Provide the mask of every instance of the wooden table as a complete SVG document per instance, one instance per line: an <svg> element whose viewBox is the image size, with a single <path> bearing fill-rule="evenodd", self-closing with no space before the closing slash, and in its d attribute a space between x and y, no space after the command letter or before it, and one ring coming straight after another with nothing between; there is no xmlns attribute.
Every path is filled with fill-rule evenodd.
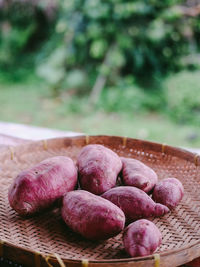
<svg viewBox="0 0 200 267"><path fill-rule="evenodd" d="M37 127L32 126L22 125L10 123L4 123L0 122L0 151L4 149L8 146L14 146L30 142L36 140L52 138L57 137L72 136L76 136L82 134L80 133L71 132L65 131L60 131L56 130ZM200 267L200 258L199 258L183 266L186 267ZM20 265L13 264L8 261L4 261L0 258L0 266L3 267L10 266L10 267L14 266L18 266ZM196 149L187 149L189 150L200 154L200 149L198 148Z"/></svg>

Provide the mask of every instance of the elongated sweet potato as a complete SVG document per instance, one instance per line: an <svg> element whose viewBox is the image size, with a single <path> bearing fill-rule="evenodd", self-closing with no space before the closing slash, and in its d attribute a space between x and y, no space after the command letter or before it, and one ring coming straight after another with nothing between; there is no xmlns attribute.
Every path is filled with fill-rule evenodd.
<svg viewBox="0 0 200 267"><path fill-rule="evenodd" d="M121 170L122 166L121 159L116 153L109 149L101 145L95 145L88 145L83 148L80 153L78 157L79 178L81 189L83 189L93 193L99 195L105 192L116 185L117 176Z"/></svg>
<svg viewBox="0 0 200 267"><path fill-rule="evenodd" d="M105 199L86 191L82 190L78 190L67 193L63 199L63 205L61 211L62 217L66 224L75 232L80 234L87 239L98 240L106 239L116 235L123 230L125 222L125 216L123 212L115 205L109 201Z"/></svg>
<svg viewBox="0 0 200 267"><path fill-rule="evenodd" d="M158 178L157 179L157 175L154 171L154 170L149 167L136 159L128 158L121 157L122 163L123 164L122 171L122 178L124 185L133 186L138 188L146 192L147 192L151 191L157 182Z"/></svg>
<svg viewBox="0 0 200 267"><path fill-rule="evenodd" d="M129 225L128 226L124 231L123 236L123 241L126 252L132 257L144 256L151 255L160 245L162 240L162 236L161 233L157 227L154 223L150 221L145 219L141 219L134 222Z"/></svg>
<svg viewBox="0 0 200 267"><path fill-rule="evenodd" d="M110 189L101 196L109 200L122 209L126 217L128 222L136 220L142 218L154 217L161 216L170 211L169 210L165 205L155 203L145 192L135 187L129 186L120 186Z"/></svg>
<svg viewBox="0 0 200 267"><path fill-rule="evenodd" d="M167 178L160 181L155 187L152 196L152 197L156 203L157 202L167 206L170 209L172 209L176 207L179 203L183 197L184 193L184 189L182 184L178 179L174 178Z"/></svg>
<svg viewBox="0 0 200 267"><path fill-rule="evenodd" d="M18 175L9 189L8 197L9 201L11 207L15 210L21 215L30 215L39 212L52 206L58 201L62 198L65 193L74 189L77 183L77 169L75 165L71 159L67 157L61 156L56 157L48 158L35 166L27 170L23 171Z"/></svg>

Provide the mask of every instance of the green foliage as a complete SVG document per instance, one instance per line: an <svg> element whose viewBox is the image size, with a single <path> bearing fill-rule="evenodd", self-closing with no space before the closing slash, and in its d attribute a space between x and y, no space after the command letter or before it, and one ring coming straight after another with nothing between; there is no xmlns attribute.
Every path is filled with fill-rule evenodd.
<svg viewBox="0 0 200 267"><path fill-rule="evenodd" d="M128 75L133 75L138 83L149 86L149 83L157 78L190 65L197 67L200 64L194 61L191 55L198 52L199 38L200 29L198 16L192 18L183 14L183 1L179 0L148 1L144 0L129 1L117 0L76 0L74 1L60 1L58 16L54 34L50 42L54 42L53 50L48 52L53 54L57 50L65 48L64 56L65 60L60 66L58 75L58 68L51 65L51 56L41 52L44 56L39 58L44 59L44 64L51 66L51 73L56 72L61 88L63 83L61 81L65 79L68 74L68 70L79 69L83 76L87 76L89 84L88 89L92 87L98 74L100 73L107 77L107 85L116 85L121 78ZM51 78L50 72L44 76L48 82Z"/></svg>
<svg viewBox="0 0 200 267"><path fill-rule="evenodd" d="M0 66L6 67L21 64L24 58L31 58L31 52L36 54L37 73L48 81L52 87L67 89L66 84L68 74L71 75L71 71L78 70L84 78L84 88L92 88L98 74L106 75L107 85L116 85L122 77L133 74L135 80L148 85L151 80L189 65L199 65L191 55L197 53L199 48L199 37L200 30L199 17L184 16L183 1L179 0L148 1L144 0L88 0L60 1L25 1L16 0L8 4L4 1L0 13ZM57 15L52 17L48 13L52 4ZM83 90L80 82L77 88Z"/></svg>
<svg viewBox="0 0 200 267"><path fill-rule="evenodd" d="M127 79L120 80L116 87L115 86L111 86L104 88L96 107L91 108L88 104L88 98L83 95L82 97L78 96L73 92L65 94L61 94L60 98L62 103L59 109L62 115L73 112L79 114L86 112L105 111L103 112L134 115L148 112L159 113L167 115L179 124L192 124L198 127L200 124L200 72L198 71L192 72L188 71L184 71L170 76L163 82L161 91L153 87L149 90L145 90L138 86L131 76L126 78Z"/></svg>
<svg viewBox="0 0 200 267"><path fill-rule="evenodd" d="M134 80L130 77L128 77L122 81L115 87L109 87L104 90L98 104L98 107L108 112L123 112L130 113L150 111L158 111L162 110L165 102L165 100L163 92L153 88L150 90L144 90L138 86Z"/></svg>
<svg viewBox="0 0 200 267"><path fill-rule="evenodd" d="M0 121L8 121L35 125L52 128L78 132L88 134L105 134L127 136L135 138L146 139L158 142L165 143L177 146L200 147L200 140L199 125L180 125L170 120L165 116L159 115L154 112L145 114L131 111L123 113L121 112L103 112L102 109L96 110L89 109L88 101L86 97L79 98L75 96L63 95L61 99L50 97L48 89L46 85L40 81L30 81L25 83L13 83L5 84L1 82L0 87L0 102L1 108L0 117ZM109 91L104 90L104 94Z"/></svg>
<svg viewBox="0 0 200 267"><path fill-rule="evenodd" d="M90 92L100 75L106 82L96 108L110 112L127 112L134 113L140 111L166 111L177 121L199 123L199 85L198 72L194 72L194 77L189 73L183 72L167 79L163 86L161 80L167 75L185 69L196 69L200 67L198 54L200 46L200 23L199 16L190 16L184 12L192 5L196 5L194 1L172 0L164 0L160 1L152 0L85 0L63 1L59 0L31 1L23 0L10 1L2 0L0 14L0 79L14 80L25 79L29 76L32 77L33 68L36 67L36 73L45 80L56 97L64 98L65 110L71 110L75 112L81 112Z"/></svg>
<svg viewBox="0 0 200 267"><path fill-rule="evenodd" d="M33 64L32 58L33 58L32 54L37 51L42 42L48 37L50 30L50 25L53 24L53 20L49 18L47 14L45 14L45 6L41 6L37 1L22 1L18 0L14 1L8 1L5 0L1 1L0 16L0 68L9 70L9 68L16 69L14 68L19 67L25 63L30 62L30 65Z"/></svg>
<svg viewBox="0 0 200 267"><path fill-rule="evenodd" d="M167 79L165 83L166 93L166 101L167 99L169 113L174 120L184 123L193 123L199 126L200 124L200 71L192 72L188 72L184 71L180 73L175 75L174 75Z"/></svg>

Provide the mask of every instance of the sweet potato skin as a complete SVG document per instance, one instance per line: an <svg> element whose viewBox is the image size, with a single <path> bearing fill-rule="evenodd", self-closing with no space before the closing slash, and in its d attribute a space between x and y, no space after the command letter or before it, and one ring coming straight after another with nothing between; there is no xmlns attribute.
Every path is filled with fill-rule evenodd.
<svg viewBox="0 0 200 267"><path fill-rule="evenodd" d="M79 176L79 180L81 189L86 190L94 194L99 195L105 192L116 185L117 176L121 170L122 166L121 159L116 153L109 149L101 145L93 144L84 147L79 154L77 164L78 162Z"/></svg>
<svg viewBox="0 0 200 267"><path fill-rule="evenodd" d="M121 186L110 189L101 196L109 200L116 205L121 208L125 215L128 222L134 221L139 219L141 218L156 217L161 216L168 212L169 212L169 210L166 206L156 203L143 191L135 187L129 186Z"/></svg>
<svg viewBox="0 0 200 267"><path fill-rule="evenodd" d="M22 171L15 179L12 185L10 186L8 194L8 198L10 205L15 211L21 215L31 215L33 214L49 208L62 198L65 193L72 190L76 187L78 178L77 169L75 165L71 159L67 157L61 156L57 156L45 160L27 170Z"/></svg>
<svg viewBox="0 0 200 267"><path fill-rule="evenodd" d="M155 202L160 203L167 206L170 209L172 209L176 207L179 203L183 197L184 193L184 189L182 184L178 179L174 178L167 178L160 181L155 187L152 196Z"/></svg>
<svg viewBox="0 0 200 267"><path fill-rule="evenodd" d="M91 193L87 191L81 190L76 190L66 194L63 199L63 203L61 211L62 217L65 222L73 231L78 233L87 239L96 240L101 240L109 238L116 235L123 230L125 222L125 216L123 212L115 205L109 201L105 199Z"/></svg>
<svg viewBox="0 0 200 267"><path fill-rule="evenodd" d="M124 185L137 187L145 192L147 192L151 191L157 182L158 180L157 175L154 171L154 170L149 167L136 159L128 158L121 157L122 163L123 164L122 171L122 180L124 184Z"/></svg>
<svg viewBox="0 0 200 267"><path fill-rule="evenodd" d="M128 226L124 231L123 236L123 241L124 247L127 253L132 257L144 256L151 255L160 245L162 241L162 237L161 233L157 227L154 223L148 220L144 219L140 219L140 220L134 222L129 225Z"/></svg>

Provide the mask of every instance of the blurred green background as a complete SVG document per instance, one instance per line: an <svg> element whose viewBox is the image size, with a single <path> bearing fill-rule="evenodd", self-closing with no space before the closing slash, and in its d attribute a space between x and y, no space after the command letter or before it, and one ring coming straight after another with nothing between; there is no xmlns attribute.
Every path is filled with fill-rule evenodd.
<svg viewBox="0 0 200 267"><path fill-rule="evenodd" d="M16 122L66 130L82 132L90 134L102 134L121 135L167 143L178 146L200 147L200 0L181 0L137 0L133 1L123 0L77 0L71 1L45 0L0 0L0 120Z"/></svg>

